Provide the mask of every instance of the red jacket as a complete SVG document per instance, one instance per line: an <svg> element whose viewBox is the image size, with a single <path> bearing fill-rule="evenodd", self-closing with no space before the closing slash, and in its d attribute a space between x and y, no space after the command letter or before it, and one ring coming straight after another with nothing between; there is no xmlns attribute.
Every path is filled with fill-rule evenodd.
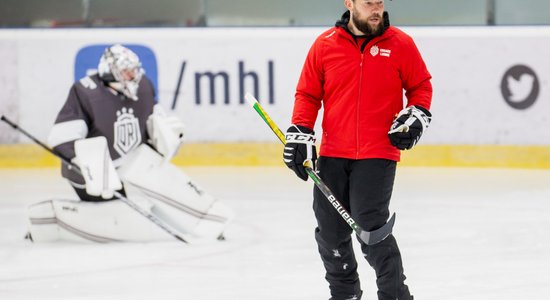
<svg viewBox="0 0 550 300"><path fill-rule="evenodd" d="M417 105L430 109L432 94L431 77L419 52L411 37L393 26L389 26L383 34L370 40L362 52L349 31L342 27L336 26L321 34L312 45L304 64L297 88L292 119L293 124L313 128L320 108L324 107L322 127L323 132L319 155L352 159L379 158L400 161L400 151L390 144L387 133L396 114L403 109L403 90L406 91L407 102L405 106Z"/></svg>

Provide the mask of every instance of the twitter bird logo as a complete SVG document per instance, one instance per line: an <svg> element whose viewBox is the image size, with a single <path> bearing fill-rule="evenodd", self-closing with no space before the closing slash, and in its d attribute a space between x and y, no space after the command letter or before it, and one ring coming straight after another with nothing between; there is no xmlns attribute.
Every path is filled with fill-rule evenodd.
<svg viewBox="0 0 550 300"><path fill-rule="evenodd" d="M507 76L508 87L510 94L509 99L510 101L519 102L526 100L533 88L533 84L535 80L535 77L529 74L525 73L520 76L518 80L511 76Z"/></svg>
<svg viewBox="0 0 550 300"><path fill-rule="evenodd" d="M506 71L501 81L501 92L503 97L507 104L513 108L520 110L526 109L532 106L536 101L538 97L540 89L540 86L538 78L535 72L530 67L523 65L515 65Z"/></svg>

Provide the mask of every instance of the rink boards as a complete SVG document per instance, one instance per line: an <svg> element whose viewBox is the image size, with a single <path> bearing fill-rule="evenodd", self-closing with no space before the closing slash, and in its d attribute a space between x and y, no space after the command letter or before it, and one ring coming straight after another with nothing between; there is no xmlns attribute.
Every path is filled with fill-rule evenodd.
<svg viewBox="0 0 550 300"><path fill-rule="evenodd" d="M41 140L45 139L57 113L67 96L70 84L95 67L99 48L117 42L136 48L158 93L159 103L183 120L187 126L186 144L175 159L178 165L281 165L281 150L275 137L244 102L243 96L246 91L254 93L278 125L284 129L290 122L294 91L303 62L312 41L327 28L316 27L300 28L269 28L57 29L0 30L0 54L5 59L0 74L0 113L8 116ZM403 165L550 167L550 132L545 127L550 109L550 58L542 50L550 48L550 27L404 27L404 31L413 36L433 76L434 95L432 109L434 117L431 127L415 151L403 153ZM56 166L58 161L3 124L0 124L0 167ZM322 134L320 113L316 130L318 137Z"/></svg>

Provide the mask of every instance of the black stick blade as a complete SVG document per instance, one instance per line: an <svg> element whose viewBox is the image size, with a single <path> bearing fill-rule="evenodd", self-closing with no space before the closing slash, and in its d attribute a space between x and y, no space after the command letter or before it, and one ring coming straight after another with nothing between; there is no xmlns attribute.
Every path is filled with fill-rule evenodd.
<svg viewBox="0 0 550 300"><path fill-rule="evenodd" d="M368 245L373 245L378 243L384 240L388 236L392 233L396 217L395 212L390 219L381 227L375 230L371 231L363 231L358 235L360 239Z"/></svg>

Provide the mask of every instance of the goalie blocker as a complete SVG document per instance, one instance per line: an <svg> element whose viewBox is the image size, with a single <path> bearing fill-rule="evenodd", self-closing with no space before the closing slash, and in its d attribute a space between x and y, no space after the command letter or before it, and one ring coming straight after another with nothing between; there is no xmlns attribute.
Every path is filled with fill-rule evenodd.
<svg viewBox="0 0 550 300"><path fill-rule="evenodd" d="M185 235L200 239L213 239L221 237L227 225L233 218L232 210L204 191L180 169L169 163L160 155L147 145L143 144L128 156L123 166L118 169L118 174L123 182L127 197L144 209L150 212L177 231ZM29 231L33 240L39 242L47 242L60 240L106 242L115 241L132 241L141 242L165 240L174 240L171 236L140 215L121 201L90 202L60 199L54 199L37 203L29 206Z"/></svg>
<svg viewBox="0 0 550 300"><path fill-rule="evenodd" d="M80 168L80 172L85 182L85 189L87 194L93 196L100 196L104 199L112 199L115 191L122 189L122 184L116 171L110 156L107 144L107 140L104 136L92 137L94 138L81 139L74 142L75 156L72 161Z"/></svg>

